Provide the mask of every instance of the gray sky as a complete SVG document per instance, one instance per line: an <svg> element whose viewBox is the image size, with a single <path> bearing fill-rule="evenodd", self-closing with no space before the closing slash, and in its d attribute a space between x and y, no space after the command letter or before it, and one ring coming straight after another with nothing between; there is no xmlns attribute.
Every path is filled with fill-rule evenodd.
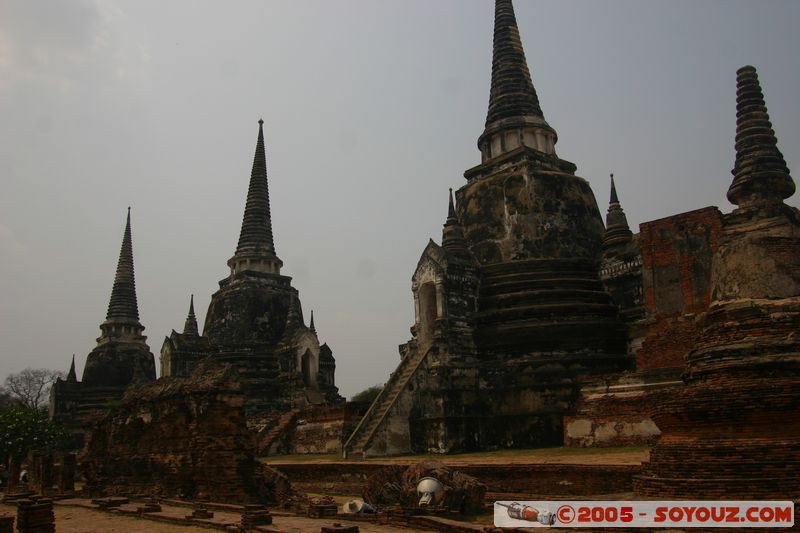
<svg viewBox="0 0 800 533"><path fill-rule="evenodd" d="M330 344L337 360L337 382L344 396L385 380L398 361L397 345L408 340L413 317L410 277L429 236L440 241L449 188L464 185L463 171L480 162L476 141L483 128L489 92L493 7L491 0L297 0L236 2L72 0L68 2L0 0L0 378L29 366L66 370L75 352L79 376L104 319L122 237L126 207L132 206L133 241L140 316L156 359L165 335L183 326L190 293L194 293L200 322L237 243L260 116L264 121L276 248L308 314L313 307L319 336ZM517 16L527 57L546 119L559 132L558 155L577 164L578 174L590 180L603 213L608 203L608 173L614 171L621 200L631 225L710 205L731 209L725 197L734 160L735 69L749 63L757 67L779 143L795 178L800 175L800 2L792 0L574 1L515 0Z"/></svg>

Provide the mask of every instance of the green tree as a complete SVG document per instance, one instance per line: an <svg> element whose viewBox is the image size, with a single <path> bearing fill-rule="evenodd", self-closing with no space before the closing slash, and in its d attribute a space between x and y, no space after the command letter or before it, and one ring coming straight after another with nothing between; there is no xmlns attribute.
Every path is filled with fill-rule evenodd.
<svg viewBox="0 0 800 533"><path fill-rule="evenodd" d="M29 452L36 451L50 453L66 449L70 442L71 437L68 431L58 424L50 420L46 411L47 410L16 405L0 410L0 456L23 457Z"/></svg>
<svg viewBox="0 0 800 533"><path fill-rule="evenodd" d="M374 385L358 393L351 397L351 402L363 402L371 404L380 393L383 389L383 385Z"/></svg>

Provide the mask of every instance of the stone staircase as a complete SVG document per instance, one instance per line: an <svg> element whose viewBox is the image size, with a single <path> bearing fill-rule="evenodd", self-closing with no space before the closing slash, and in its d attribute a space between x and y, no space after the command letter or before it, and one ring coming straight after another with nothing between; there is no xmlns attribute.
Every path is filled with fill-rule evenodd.
<svg viewBox="0 0 800 533"><path fill-rule="evenodd" d="M402 360L398 367L391 375L389 380L363 417L343 447L343 458L364 457L373 437L411 378L427 355L431 348L419 348Z"/></svg>
<svg viewBox="0 0 800 533"><path fill-rule="evenodd" d="M295 420L301 410L296 408L282 414L272 426L267 426L258 433L256 439L256 451L258 456L265 456L270 454L270 450L272 446L277 440Z"/></svg>

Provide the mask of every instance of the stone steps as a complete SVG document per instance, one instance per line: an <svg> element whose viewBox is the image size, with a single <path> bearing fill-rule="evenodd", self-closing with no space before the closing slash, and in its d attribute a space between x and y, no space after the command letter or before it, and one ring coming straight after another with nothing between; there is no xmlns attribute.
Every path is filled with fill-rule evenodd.
<svg viewBox="0 0 800 533"><path fill-rule="evenodd" d="M418 350L404 359L403 359L398 368L391 376L386 385L362 419L344 446L345 457L349 454L356 455L363 455L373 436L418 367L427 354L427 351Z"/></svg>
<svg viewBox="0 0 800 533"><path fill-rule="evenodd" d="M287 429L289 425L293 423L300 411L299 409L292 409L279 417L274 426L269 429L265 428L257 434L257 454L260 456L269 455L271 447L282 433Z"/></svg>

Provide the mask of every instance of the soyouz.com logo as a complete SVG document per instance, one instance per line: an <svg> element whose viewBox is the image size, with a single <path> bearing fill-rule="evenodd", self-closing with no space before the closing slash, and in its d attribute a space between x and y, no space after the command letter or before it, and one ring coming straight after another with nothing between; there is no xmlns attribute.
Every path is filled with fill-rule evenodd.
<svg viewBox="0 0 800 533"><path fill-rule="evenodd" d="M794 523L794 504L790 501L497 501L494 505L494 526L499 527L634 527L663 528L679 527L761 528L792 527Z"/></svg>

